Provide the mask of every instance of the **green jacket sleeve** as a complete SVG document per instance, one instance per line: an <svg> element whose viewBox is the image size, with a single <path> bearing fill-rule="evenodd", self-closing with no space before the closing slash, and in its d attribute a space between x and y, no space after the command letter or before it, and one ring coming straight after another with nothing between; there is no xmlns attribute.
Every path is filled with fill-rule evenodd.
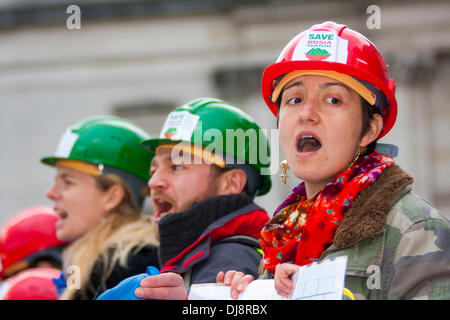
<svg viewBox="0 0 450 320"><path fill-rule="evenodd" d="M388 226L390 230L385 249L385 271L392 269L386 275L387 299L450 299L450 230L448 217L434 208L425 201L412 193L405 196L392 210L402 211L396 212L388 216Z"/></svg>

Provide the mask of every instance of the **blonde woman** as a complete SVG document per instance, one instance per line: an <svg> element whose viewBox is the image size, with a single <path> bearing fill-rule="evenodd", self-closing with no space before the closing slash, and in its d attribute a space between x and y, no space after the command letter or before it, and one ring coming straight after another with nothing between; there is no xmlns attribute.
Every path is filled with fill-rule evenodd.
<svg viewBox="0 0 450 320"><path fill-rule="evenodd" d="M62 294L61 299L93 299L101 293L117 284L125 278L135 274L145 272L147 266L158 266L157 251L158 244L152 220L141 215L142 204L147 191L146 183L149 178L150 153L140 146L140 142L149 137L142 129L123 119L111 117L95 117L83 121L69 128L64 134L54 156L42 158L40 162L56 167L56 175L54 183L45 195L54 202L54 208L60 219L56 222L58 239L72 243L63 253L63 266L65 271L71 273L65 275L68 281L67 287Z"/></svg>

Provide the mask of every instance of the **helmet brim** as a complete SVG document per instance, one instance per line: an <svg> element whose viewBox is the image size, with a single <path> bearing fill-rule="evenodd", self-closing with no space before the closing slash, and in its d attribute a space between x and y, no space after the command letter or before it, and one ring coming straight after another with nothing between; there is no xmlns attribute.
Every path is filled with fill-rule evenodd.
<svg viewBox="0 0 450 320"><path fill-rule="evenodd" d="M274 115L277 116L277 104L271 101L271 97L273 90L273 81L282 75L297 70L330 70L356 77L357 79L368 82L372 84L384 93L388 101L388 106L383 117L383 129L378 139L380 139L391 130L395 122L397 115L397 102L395 96L395 86L392 80L390 88L384 83L371 75L363 71L341 63L321 61L299 61L284 61L272 64L265 69L263 74L261 87L264 100Z"/></svg>
<svg viewBox="0 0 450 320"><path fill-rule="evenodd" d="M180 140L176 140L161 138L151 138L153 139L142 140L141 145L147 149L152 155L152 159L155 154L157 147L161 145L173 144L177 144L186 141Z"/></svg>
<svg viewBox="0 0 450 320"><path fill-rule="evenodd" d="M149 150L152 155L155 155L156 151L157 148L162 145L174 145L180 143L191 143L190 141L178 140L169 139L161 138L153 138L151 139L145 140L141 142L141 145L145 147L148 151ZM271 176L263 176L263 181L260 187L259 186L258 196L261 196L266 194L270 191L272 184L270 177Z"/></svg>

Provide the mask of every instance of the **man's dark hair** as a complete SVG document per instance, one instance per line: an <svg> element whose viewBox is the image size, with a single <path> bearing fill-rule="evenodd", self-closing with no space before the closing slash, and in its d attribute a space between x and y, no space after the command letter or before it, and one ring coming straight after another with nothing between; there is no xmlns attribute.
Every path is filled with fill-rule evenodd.
<svg viewBox="0 0 450 320"><path fill-rule="evenodd" d="M226 165L225 167L221 168L215 165L212 165L212 171L215 177L217 177L229 170L234 169L242 169L245 173L247 178L247 182L244 188L243 192L251 198L253 199L257 194L257 191L260 184L262 178L256 169L252 168L250 165L242 164L237 164L235 165Z"/></svg>

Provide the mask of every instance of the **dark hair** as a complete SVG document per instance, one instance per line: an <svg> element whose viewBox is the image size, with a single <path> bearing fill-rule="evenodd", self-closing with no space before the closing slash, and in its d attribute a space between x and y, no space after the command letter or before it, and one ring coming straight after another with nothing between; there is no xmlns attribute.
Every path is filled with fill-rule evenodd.
<svg viewBox="0 0 450 320"><path fill-rule="evenodd" d="M365 135L370 128L370 124L374 119L374 114L378 114L382 115L381 108L375 105L371 105L365 100L361 97L362 117L363 123L363 127L361 133L361 138ZM365 150L362 155L367 155L371 153L375 150L376 144L378 140L378 137L366 147Z"/></svg>
<svg viewBox="0 0 450 320"><path fill-rule="evenodd" d="M244 171L247 177L247 181L243 191L246 195L253 199L256 195L258 190L261 183L261 177L258 171L249 165L243 164L236 165L226 165L225 167L221 168L215 165L211 166L214 177L217 177L228 171L232 169L239 169Z"/></svg>
<svg viewBox="0 0 450 320"><path fill-rule="evenodd" d="M211 170L215 178L219 176L227 171L228 171L232 168L226 167L222 167L224 168L219 167L216 165L211 165Z"/></svg>

